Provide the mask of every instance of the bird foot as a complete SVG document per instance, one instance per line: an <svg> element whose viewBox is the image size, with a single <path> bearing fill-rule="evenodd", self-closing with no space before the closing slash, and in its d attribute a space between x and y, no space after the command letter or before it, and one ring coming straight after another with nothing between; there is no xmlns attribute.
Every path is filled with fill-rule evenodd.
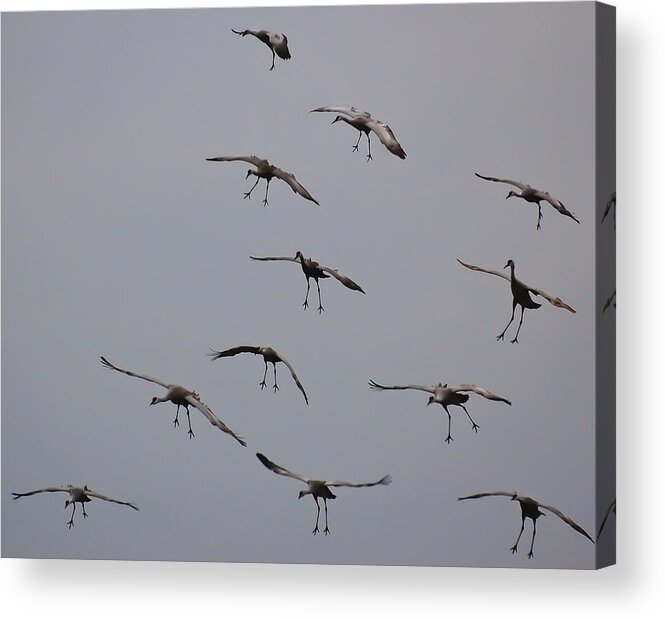
<svg viewBox="0 0 665 619"><path fill-rule="evenodd" d="M268 206L269 204L268 200L266 199L264 199L262 203L263 203L264 208Z"/></svg>
<svg viewBox="0 0 665 619"><path fill-rule="evenodd" d="M498 335L497 334L496 339L498 341L503 341L504 339L504 335L503 333Z"/></svg>
<svg viewBox="0 0 665 619"><path fill-rule="evenodd" d="M195 436L192 430L190 430L192 429L188 430L188 433L190 440L194 438Z"/></svg>
<svg viewBox="0 0 665 619"><path fill-rule="evenodd" d="M318 525L317 527L316 526L312 532L314 536L315 535L319 532L319 530Z"/></svg>
<svg viewBox="0 0 665 619"><path fill-rule="evenodd" d="M244 193L244 199L251 199L251 191Z"/></svg>
<svg viewBox="0 0 665 619"><path fill-rule="evenodd" d="M273 387L273 390L275 394L280 389L276 383Z"/></svg>
<svg viewBox="0 0 665 619"><path fill-rule="evenodd" d="M178 418L175 418L173 421L173 423L174 429L175 427L180 425L179 422Z"/></svg>
<svg viewBox="0 0 665 619"><path fill-rule="evenodd" d="M267 386L265 381L260 382L259 384L261 388L262 391L266 386Z"/></svg>
<svg viewBox="0 0 665 619"><path fill-rule="evenodd" d="M357 152L358 150L358 146L357 144L353 146L352 151L353 152Z"/></svg>
<svg viewBox="0 0 665 619"><path fill-rule="evenodd" d="M517 337L515 337L515 338L511 340L511 343L519 343Z"/></svg>
<svg viewBox="0 0 665 619"><path fill-rule="evenodd" d="M517 551L517 545L514 546L509 549L513 552L511 553L515 554Z"/></svg>
<svg viewBox="0 0 665 619"><path fill-rule="evenodd" d="M533 558L534 555L532 551L530 551L527 556L528 556L529 559Z"/></svg>
<svg viewBox="0 0 665 619"><path fill-rule="evenodd" d="M84 519L88 518L88 515L85 513L83 513L83 517Z"/></svg>
<svg viewBox="0 0 665 619"><path fill-rule="evenodd" d="M450 442L454 440L450 434L449 434L447 438L446 437L445 441L448 445Z"/></svg>
<svg viewBox="0 0 665 619"><path fill-rule="evenodd" d="M368 154L367 157L367 162L369 163L373 158L371 154Z"/></svg>
<svg viewBox="0 0 665 619"><path fill-rule="evenodd" d="M318 310L319 314L321 314L324 310L323 306L319 305Z"/></svg>
<svg viewBox="0 0 665 619"><path fill-rule="evenodd" d="M302 305L302 306L305 311L308 307L308 302L309 301L305 300Z"/></svg>
<svg viewBox="0 0 665 619"><path fill-rule="evenodd" d="M68 524L68 528L71 529L74 525L73 520L69 520L67 524Z"/></svg>
<svg viewBox="0 0 665 619"><path fill-rule="evenodd" d="M472 424L472 428L477 434L479 426L479 425L475 423Z"/></svg>
<svg viewBox="0 0 665 619"><path fill-rule="evenodd" d="M326 535L330 534L330 530L326 525L326 528L324 530L324 534Z"/></svg>

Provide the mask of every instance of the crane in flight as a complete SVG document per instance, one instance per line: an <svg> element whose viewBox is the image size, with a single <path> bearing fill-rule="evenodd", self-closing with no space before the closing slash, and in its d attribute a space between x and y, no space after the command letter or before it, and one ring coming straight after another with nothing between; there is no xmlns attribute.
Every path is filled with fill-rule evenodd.
<svg viewBox="0 0 665 619"><path fill-rule="evenodd" d="M248 30L239 31L231 29L234 33L243 37L247 35L251 35L255 37L260 41L267 45L272 54L272 64L269 71L273 70L275 66L275 55L277 54L281 59L286 60L291 58L290 52L288 48L288 40L285 34L279 33L273 33L263 29L258 31Z"/></svg>

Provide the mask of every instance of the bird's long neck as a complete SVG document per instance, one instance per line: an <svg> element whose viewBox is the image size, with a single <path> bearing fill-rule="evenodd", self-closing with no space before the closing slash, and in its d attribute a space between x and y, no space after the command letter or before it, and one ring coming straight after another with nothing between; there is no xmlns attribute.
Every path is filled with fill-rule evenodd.
<svg viewBox="0 0 665 619"><path fill-rule="evenodd" d="M512 262L510 265L511 281L515 281L515 276L514 265Z"/></svg>

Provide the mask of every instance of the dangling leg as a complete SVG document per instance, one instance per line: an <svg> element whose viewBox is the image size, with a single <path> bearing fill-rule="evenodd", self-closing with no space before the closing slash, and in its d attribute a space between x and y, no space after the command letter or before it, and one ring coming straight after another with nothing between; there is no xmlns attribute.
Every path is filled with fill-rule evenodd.
<svg viewBox="0 0 665 619"><path fill-rule="evenodd" d="M471 417L468 411L464 405L460 404L459 406L463 408L467 416L471 422L472 424L472 428L477 434L477 431L479 427Z"/></svg>
<svg viewBox="0 0 665 619"><path fill-rule="evenodd" d="M264 363L265 369L263 379L259 384L260 384L262 391L266 386L266 377L268 369L268 365L267 360L266 362L264 358Z"/></svg>
<svg viewBox="0 0 665 619"><path fill-rule="evenodd" d="M321 296L319 282L318 278L315 278L315 280L317 287L319 302L318 312L320 313L324 311L324 309L321 302Z"/></svg>
<svg viewBox="0 0 665 619"><path fill-rule="evenodd" d="M88 516L85 510L85 503L82 503L83 519L87 518Z"/></svg>
<svg viewBox="0 0 665 619"><path fill-rule="evenodd" d="M312 495L316 503L317 507L317 516L314 530L312 532L315 536L319 531L319 527L318 527L320 511L320 507L317 496Z"/></svg>
<svg viewBox="0 0 665 619"><path fill-rule="evenodd" d="M359 131L359 136L357 141L353 148L353 152L355 152L357 151L359 147L359 143L362 137L362 133L363 132Z"/></svg>
<svg viewBox="0 0 665 619"><path fill-rule="evenodd" d="M261 177L257 177L257 180L249 191L244 193L244 199L246 199L251 198L251 194L259 182L260 178Z"/></svg>
<svg viewBox="0 0 665 619"><path fill-rule="evenodd" d="M305 310L308 308L308 297L310 289L310 279L311 278L307 277L307 291L305 300L302 305Z"/></svg>
<svg viewBox="0 0 665 619"><path fill-rule="evenodd" d="M496 337L497 341L505 339L504 338L505 333L510 325L514 319L515 309L516 305L516 301L514 299L513 301L512 312L510 321L509 322L504 329L501 334L500 334Z"/></svg>
<svg viewBox="0 0 665 619"><path fill-rule="evenodd" d="M279 390L279 388L276 381L276 364L273 363L274 375L274 384L273 389L275 393Z"/></svg>
<svg viewBox="0 0 665 619"><path fill-rule="evenodd" d="M516 553L517 551L519 541L523 532L524 528L525 517L523 515L522 517L522 523L521 527L520 532L514 546L509 549L513 552L511 553Z"/></svg>
<svg viewBox="0 0 665 619"><path fill-rule="evenodd" d="M76 508L76 504L74 501L72 504L73 508L71 518L69 522L68 520L68 528L70 529L74 526L74 522L73 521Z"/></svg>
<svg viewBox="0 0 665 619"><path fill-rule="evenodd" d="M541 205L542 204L538 203L538 213L537 230L541 229L541 225L542 213Z"/></svg>
<svg viewBox="0 0 665 619"><path fill-rule="evenodd" d="M446 439L445 438L445 442L449 444L452 440L454 440L451 435L451 416L447 408L445 406L445 410L448 416L449 420L448 435Z"/></svg>
<svg viewBox="0 0 665 619"><path fill-rule="evenodd" d="M327 535L331 532L328 526L328 516L327 503L327 499L325 498L322 500L324 501L325 515L325 525L324 534Z"/></svg>
<svg viewBox="0 0 665 619"><path fill-rule="evenodd" d="M524 316L524 307L520 305L521 309L521 315L517 331L515 336L511 341L511 343L518 343L518 337L520 329L521 328Z"/></svg>
<svg viewBox="0 0 665 619"><path fill-rule="evenodd" d="M536 533L536 519L534 519L533 522L533 532L531 545L530 550L528 554L528 558L532 558L534 556L533 553L533 547L535 539Z"/></svg>
<svg viewBox="0 0 665 619"><path fill-rule="evenodd" d="M272 179L268 178L266 184L266 191L265 196L263 202L264 207L267 207L268 205L268 197L269 185L271 180Z"/></svg>
<svg viewBox="0 0 665 619"><path fill-rule="evenodd" d="M187 414L188 424L189 428L188 433L190 440L195 437L192 429L190 415L189 409L190 408L186 407L185 408Z"/></svg>
<svg viewBox="0 0 665 619"><path fill-rule="evenodd" d="M370 134L368 133L364 134L366 135L368 143L368 150L367 161L368 163L371 159L372 161L371 149L371 145Z"/></svg>
<svg viewBox="0 0 665 619"><path fill-rule="evenodd" d="M275 53L273 49L271 47L272 55L272 65L269 70L270 71L272 71L274 69L275 63Z"/></svg>
<svg viewBox="0 0 665 619"><path fill-rule="evenodd" d="M179 426L179 411L180 405L177 405L176 417L175 418L173 422L174 428L177 426Z"/></svg>

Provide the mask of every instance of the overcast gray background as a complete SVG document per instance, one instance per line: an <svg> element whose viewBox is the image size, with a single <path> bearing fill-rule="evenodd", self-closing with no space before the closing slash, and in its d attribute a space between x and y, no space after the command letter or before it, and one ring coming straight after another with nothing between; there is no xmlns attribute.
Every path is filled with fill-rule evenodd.
<svg viewBox="0 0 665 619"><path fill-rule="evenodd" d="M508 551L520 529L519 507L500 497L458 504L457 496L486 490L513 489L557 506L594 534L594 227L594 108L593 3L540 5L367 7L74 13L3 15L3 216L3 341L2 548L4 556L591 568L595 547L554 517L540 519L533 560L527 560L530 522L516 556ZM100 368L99 354L124 367L190 386L250 445L245 450L193 411L194 441L172 426L172 405L147 406L161 388ZM513 257L519 278L561 296L578 310L577 316L548 306L527 314L518 346L494 341L510 316L510 292L504 281L460 268L455 257L496 269ZM440 406L426 408L427 395L415 392L375 393L366 388L369 377L385 383L477 382L513 400L513 408L471 395L468 409L481 427L476 437L462 411L453 409L453 444L444 445L447 419ZM298 482L273 475L258 463L255 450L306 476L367 481L392 473L391 487L341 490L329 507L331 537L311 536L316 509L310 498L297 502ZM374 162L350 151L357 135L349 126L329 125L334 116L306 114L318 105L356 105L391 124L409 158L401 162L373 140ZM300 309L306 286L298 265L253 263L249 254L292 255L297 249L349 274L367 290L367 297L322 281L324 315ZM242 199L247 165L205 163L204 158L220 154L257 154L294 173L322 204L315 207L274 181L268 209L261 206L262 183L250 202ZM273 345L292 362L311 398L308 408L283 367L278 367L279 394L259 390L262 360L248 355L209 363L206 351L243 343ZM10 492L63 483L87 484L101 492L138 502L141 512L95 501L70 532L62 495L43 495L10 502ZM583 221L580 226L545 205L543 231L535 231L536 208L521 201L504 201L508 188L477 180L473 171L523 179L559 197ZM229 28L266 28L287 33L293 58L269 73L270 51L258 41L233 36Z"/></svg>

